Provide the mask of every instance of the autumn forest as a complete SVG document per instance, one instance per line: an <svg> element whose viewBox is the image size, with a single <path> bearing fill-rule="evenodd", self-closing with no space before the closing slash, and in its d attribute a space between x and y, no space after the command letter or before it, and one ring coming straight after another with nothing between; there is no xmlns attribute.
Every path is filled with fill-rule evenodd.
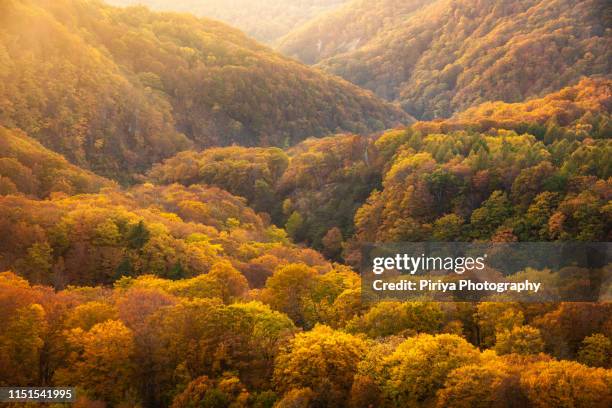
<svg viewBox="0 0 612 408"><path fill-rule="evenodd" d="M612 303L437 302L388 300L364 303L360 273L361 247L367 243L420 242L611 242L612 236L612 8L606 0L355 0L250 2L191 1L71 0L0 0L0 387L76 387L75 408L331 408L608 407L612 405ZM529 276L544 276L548 271L528 270Z"/></svg>

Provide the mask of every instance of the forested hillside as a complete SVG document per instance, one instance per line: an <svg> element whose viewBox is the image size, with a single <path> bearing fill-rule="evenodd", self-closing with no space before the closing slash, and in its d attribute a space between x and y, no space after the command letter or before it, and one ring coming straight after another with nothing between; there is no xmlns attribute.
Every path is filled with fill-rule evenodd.
<svg viewBox="0 0 612 408"><path fill-rule="evenodd" d="M180 183L187 186L194 184L205 184L214 185L247 199L252 207L259 211L264 211L274 215L274 207L278 205L274 189L289 164L289 157L284 151L278 148L251 148L236 146L208 149L201 152L190 151L184 152L155 165L148 174L150 181L157 184L165 184Z"/></svg>
<svg viewBox="0 0 612 408"><path fill-rule="evenodd" d="M399 101L407 112L421 119L444 117L486 101L520 102L530 97L540 96L574 84L584 75L609 74L612 57L610 53L612 10L606 0L492 0L438 0L427 2L410 1L394 2L377 0L368 2L356 1L349 3L336 12L318 18L286 37L281 48L286 55L293 55L309 63L318 62L320 67L364 87L389 100ZM339 30L339 35L329 35Z"/></svg>
<svg viewBox="0 0 612 408"><path fill-rule="evenodd" d="M315 18L296 28L280 39L278 43L278 49L284 54L298 59L308 64L314 64L325 59L356 50L366 45L378 35L388 30L392 30L403 23L414 13L435 0L352 0L332 11Z"/></svg>
<svg viewBox="0 0 612 408"><path fill-rule="evenodd" d="M238 28L258 40L268 43L274 43L277 39L303 23L337 7L348 0L106 0L107 3L115 5L146 5L157 10L188 12L198 16L218 19Z"/></svg>
<svg viewBox="0 0 612 408"><path fill-rule="evenodd" d="M237 143L248 145L289 145L306 137L326 135L341 130L357 132L379 130L410 119L402 111L347 83L286 59L257 44L238 31L215 21L200 19L187 15L153 13L144 8L122 9L105 6L96 1L74 0L43 1L39 0L8 0L0 5L0 119L3 126L20 128L47 147L63 154L74 163L122 181L129 181L133 173L144 171L152 164L187 148Z"/></svg>
<svg viewBox="0 0 612 408"><path fill-rule="evenodd" d="M196 402L205 407L362 407L473 406L482 401L504 400L521 407L566 406L605 408L610 405L612 315L609 303L510 303L362 302L359 276L350 267L327 260L356 261L355 243L379 240L609 240L611 228L610 197L611 81L589 79L555 94L522 104L487 103L446 121L425 122L366 138L348 134L304 141L291 149L230 147L183 153L150 170L148 183L126 189L108 188L97 193L69 196L63 188L52 186L49 200L37 200L31 190L0 195L0 238L0 268L0 306L0 384L76 386L79 407L130 405L185 408ZM24 135L5 132L0 135L11 143L1 151L27 168L29 155L19 152L15 139L43 149ZM21 166L3 170L3 177L17 181ZM321 247L327 259L317 251L295 245L293 239ZM57 159L59 170L71 172L75 168ZM271 218L286 225L286 231L270 223ZM530 277L549 272L529 270Z"/></svg>
<svg viewBox="0 0 612 408"><path fill-rule="evenodd" d="M368 68L410 112L449 118L413 122L407 113L344 81L286 59L222 23L180 14L150 12L142 7L118 9L93 0L0 0L0 387L75 387L74 408L150 407L155 408L403 408L522 407L607 408L612 406L612 307L609 282L597 282L611 267L587 270L574 265L557 272L585 274L577 283L546 270L527 268L513 276L564 285L564 290L599 289L600 302L505 302L369 301L358 271L362 243L408 241L427 242L608 241L612 239L612 82L609 78L609 34L602 2L438 0L417 12L418 1L392 2L395 12L376 10L382 18L364 19L359 34L373 39L323 65L361 55L350 63ZM347 22L338 43L324 52L345 48L349 32L360 25Z"/></svg>
<svg viewBox="0 0 612 408"><path fill-rule="evenodd" d="M609 80L585 79L577 85L529 102L513 104L497 102L480 105L445 121L419 122L406 129L396 129L374 137L343 135L305 141L283 153L277 149L229 148L183 153L153 168L148 177L155 183L213 184L246 198L255 208L270 213L277 224L284 225L291 236L337 258L345 247L349 259L351 243L359 242L442 240L516 240L527 241L550 240L608 240L612 222L609 204L612 155L611 136L612 85Z"/></svg>
<svg viewBox="0 0 612 408"><path fill-rule="evenodd" d="M98 192L102 187L114 187L115 183L80 168L69 163L64 157L45 148L39 143L18 130L11 130L0 126L0 195L16 194L18 193L37 198L46 198L52 193L64 193L70 195L74 194Z"/></svg>
<svg viewBox="0 0 612 408"><path fill-rule="evenodd" d="M578 85L542 99L522 104L487 104L469 111L448 122L419 123L406 130L384 134L376 143L390 160L384 170L382 192L375 191L357 214L355 220L358 240L366 242L385 241L419 241L423 240L452 241L478 240L493 241L546 241L550 240L609 241L612 227L611 198L612 155L610 111L612 101L611 82L584 80Z"/></svg>
<svg viewBox="0 0 612 408"><path fill-rule="evenodd" d="M339 255L343 238L353 232L353 218L356 210L365 200L372 190L380 186L383 159L374 146L375 138L347 134L318 139L309 139L288 150L235 147L209 149L202 152L184 152L157 165L148 173L149 181L159 184L180 183L187 186L202 183L215 185L245 198L255 210L268 212L277 225L286 225L288 233L298 241L306 242L319 249L323 248L323 237L329 233L326 255L335 257Z"/></svg>
<svg viewBox="0 0 612 408"><path fill-rule="evenodd" d="M262 285L278 265L295 262L302 262L325 269L328 264L320 255L310 250L297 248L290 243L284 231L271 225L269 221L246 206L244 200L215 187L195 186L187 188L176 185L161 187L142 185L128 192L110 191L95 195L62 196L43 201L12 195L0 197L0 234L13 239L0 241L0 269L11 269L35 283L51 284L58 288L76 284L81 285L110 284L122 277L150 274L165 278L178 279L199 276L208 273L213 265L223 261L231 261L242 273L236 272L238 281L246 282L245 275L255 288Z"/></svg>

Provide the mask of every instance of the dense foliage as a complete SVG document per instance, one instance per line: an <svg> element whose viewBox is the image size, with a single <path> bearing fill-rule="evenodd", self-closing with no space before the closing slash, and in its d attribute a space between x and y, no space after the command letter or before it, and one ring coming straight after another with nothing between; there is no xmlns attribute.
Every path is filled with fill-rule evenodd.
<svg viewBox="0 0 612 408"><path fill-rule="evenodd" d="M406 130L387 133L377 140L376 144L390 160L385 167L382 190L373 192L367 202L357 213L355 220L358 240L366 242L385 241L456 240L533 241L562 240L604 241L611 239L610 186L612 152L610 118L610 81L585 80L578 85L542 99L520 104L488 103L445 122L419 123Z"/></svg>
<svg viewBox="0 0 612 408"><path fill-rule="evenodd" d="M410 119L401 110L348 83L280 56L221 23L185 15L151 12L144 8L118 9L94 1L74 0L44 1L40 0L10 1L0 4L0 122L8 128L20 128L47 147L63 154L74 163L122 181L129 181L134 172L141 172L154 163L193 146L227 145L237 142L246 145L289 145L310 136L326 135L340 130L364 133L385 128Z"/></svg>
<svg viewBox="0 0 612 408"><path fill-rule="evenodd" d="M43 198L47 197L52 193L58 193L73 194L98 192L102 187L113 187L114 183L71 164L62 156L47 149L20 131L7 129L0 126L0 195L15 194L19 193L34 197Z"/></svg>
<svg viewBox="0 0 612 408"><path fill-rule="evenodd" d="M612 326L610 305L577 304L523 306L508 304L457 305L443 310L436 304L426 305L444 326L420 328L422 304L382 304L378 307L413 309L394 330L360 332L347 329L340 316L357 319L364 315L357 304L346 303L346 284L355 279L345 272L332 270L322 275L303 264L291 264L274 272L285 276L266 285L265 294L246 290L246 284L229 264L218 263L208 274L176 281L148 276L120 278L112 287L70 287L57 292L46 286L34 286L11 272L0 273L0 364L0 385L64 385L77 386L79 407L132 405L190 407L195 402L205 407L272 407L337 407L497 406L502 401L511 406L607 407L612 402L610 360L595 351L609 346ZM289 316L300 309L318 325L302 333ZM478 342L470 333L493 330L490 345ZM558 361L540 352L543 348L559 357L572 358L577 354L587 365L571 361ZM405 326L415 328L416 332L402 332ZM284 303L289 299L301 302L295 305ZM518 345L506 354L509 343ZM574 346L572 338L585 338ZM521 318L499 319L510 314ZM579 328L566 324L580 321ZM577 321L576 315L590 316ZM336 328L323 324L332 321ZM509 337L521 339L514 344ZM485 349L493 346L498 353ZM292 286L278 287L283 282Z"/></svg>
<svg viewBox="0 0 612 408"><path fill-rule="evenodd" d="M326 256L337 257L341 249L340 245L345 237L352 235L354 214L373 189L380 186L382 163L373 138L350 135L339 135L320 139L309 139L284 152L275 148L256 148L232 147L209 149L199 153L184 152L153 167L148 175L151 182L163 184L180 183L186 186L194 184L212 184L247 199L250 206L271 215L273 222L287 227L287 231L294 240L306 242L318 249L326 246Z"/></svg>
<svg viewBox="0 0 612 408"><path fill-rule="evenodd" d="M250 206L259 211L263 211L273 214L277 203L275 199L274 188L287 168L289 161L288 155L279 148L248 148L236 146L210 149L198 153L191 151L183 152L154 166L148 175L151 181L158 184L180 183L187 186L194 184L207 184L217 186L234 194L248 199Z"/></svg>
<svg viewBox="0 0 612 408"><path fill-rule="evenodd" d="M337 259L344 248L346 257L351 258L350 246L357 242L432 240L496 240L503 241L576 240L608 240L611 227L610 201L611 153L611 81L586 78L577 85L529 102L513 104L497 102L480 105L445 121L419 122L406 129L397 129L369 138L347 135L307 140L286 151L235 147L183 153L154 168L150 173L150 180L157 183L213 184L244 197L257 209L269 213L276 224L284 226L291 237L323 251L327 256Z"/></svg>
<svg viewBox="0 0 612 408"><path fill-rule="evenodd" d="M127 193L112 190L98 195L58 196L50 200L38 201L16 196L0 197L0 236L12 238L0 240L0 268L12 269L36 283L52 284L59 288L72 284L90 285L111 283L123 276L135 276L152 273L158 276L176 279L197 276L207 272L219 261L229 261L256 286L262 285L277 266L290 262L303 262L324 269L329 268L322 256L310 250L298 248L290 244L284 231L271 225L246 206L244 200L214 187L193 186L189 188L176 185L161 187L142 185Z"/></svg>
<svg viewBox="0 0 612 408"><path fill-rule="evenodd" d="M516 102L555 91L576 82L584 75L610 75L610 3L603 0L496 0L492 1L470 0L448 0L391 2L382 0L364 2L357 0L346 5L337 12L322 16L286 37L282 50L289 55L295 55L307 62L320 62L319 66L368 89L387 99L399 101L407 112L421 119L447 117L460 110L490 100ZM343 34L335 36L339 26Z"/></svg>
<svg viewBox="0 0 612 408"><path fill-rule="evenodd" d="M609 241L612 236L612 81L595 77L541 98L519 103L486 102L445 120L420 122L363 137L341 131L379 129L406 117L352 86L278 56L222 24L185 15L152 13L143 8L121 10L84 0L4 0L0 6L0 386L76 386L75 408L131 407L216 408L525 407L606 408L612 405L612 303L363 302L360 276L350 267L359 259L358 245L365 241ZM461 9L469 3L480 25L473 34L509 30L529 47L531 34L522 37L488 14L559 28L551 38L540 32L536 42L566 38L567 30L579 30L567 41L563 60L582 73L584 67L572 59L574 42L595 54L587 59L595 71L602 54L597 36L579 35L591 19L572 28L549 12L563 1L477 2L441 0L432 4L457 7L457 14L445 23L471 28ZM542 67L543 83L553 87L574 79L560 66L553 67L561 74L554 82ZM88 170L133 183L122 187ZM520 276L544 276L550 272L527 268ZM578 13L595 1L584 1L568 8ZM517 44L500 35L502 51ZM337 136L301 140L310 135L325 135L338 129ZM440 22L440 15L433 13L429 23ZM515 11L533 4L523 15ZM455 47L447 38L439 44ZM602 28L593 23L590 34Z"/></svg>
<svg viewBox="0 0 612 408"><path fill-rule="evenodd" d="M279 40L278 48L282 53L298 59L308 64L314 64L331 57L354 51L366 45L379 34L402 24L410 15L434 0L352 0L337 9L313 19L293 30Z"/></svg>
<svg viewBox="0 0 612 408"><path fill-rule="evenodd" d="M348 0L210 0L107 0L108 4L121 5L134 5L143 4L158 10L168 10L193 13L198 16L216 18L240 29L261 42L271 43L301 24L342 4Z"/></svg>
<svg viewBox="0 0 612 408"><path fill-rule="evenodd" d="M194 402L204 407L430 407L515 406L608 407L611 402L612 305L583 303L539 304L502 303L362 302L359 276L347 266L330 262L314 250L294 245L291 238L320 244L327 257L353 259L352 244L364 239L429 239L546 240L609 239L610 229L610 81L586 80L576 86L525 104L485 104L447 121L423 122L368 138L346 135L306 141L290 149L230 147L183 153L150 170L149 182L124 190L111 186L95 194L70 195L60 188L46 200L36 200L33 193L0 196L0 237L0 266L0 290L0 384L77 386L80 407L132 405L190 407ZM17 140L45 151L24 135L6 132L7 147ZM270 223L276 206L287 232ZM4 148L21 162L28 163L26 153ZM64 172L75 169L48 152ZM246 205L250 201L261 209L259 214ZM354 235L350 220L356 210Z"/></svg>
<svg viewBox="0 0 612 408"><path fill-rule="evenodd" d="M289 150L291 160L277 187L278 194L282 200L285 225L289 234L298 241L304 241L318 249L322 249L327 256L338 257L343 239L353 234L353 216L372 190L380 185L380 169L382 165L380 156L373 145L374 140L353 135L341 135L317 140L310 139ZM291 217L301 219L300 223L291 225Z"/></svg>

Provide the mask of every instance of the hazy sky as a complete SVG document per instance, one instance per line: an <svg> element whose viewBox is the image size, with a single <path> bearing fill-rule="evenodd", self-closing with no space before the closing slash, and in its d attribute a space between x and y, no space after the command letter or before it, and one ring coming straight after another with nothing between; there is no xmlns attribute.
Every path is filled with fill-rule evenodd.
<svg viewBox="0 0 612 408"><path fill-rule="evenodd" d="M168 10L193 13L199 16L210 17L224 21L242 30L259 40L269 43L273 43L293 29L320 14L328 11L348 1L346 0L106 0L108 4L119 5L130 5L143 4L159 10Z"/></svg>

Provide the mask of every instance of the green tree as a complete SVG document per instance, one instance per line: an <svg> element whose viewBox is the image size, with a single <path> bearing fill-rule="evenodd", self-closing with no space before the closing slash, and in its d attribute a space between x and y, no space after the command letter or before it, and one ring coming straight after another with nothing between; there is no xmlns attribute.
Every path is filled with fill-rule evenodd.
<svg viewBox="0 0 612 408"><path fill-rule="evenodd" d="M586 337L583 341L580 349L578 353L577 360L583 364L593 367L598 367L609 368L612 364L612 341L603 334L599 333Z"/></svg>
<svg viewBox="0 0 612 408"><path fill-rule="evenodd" d="M139 249L143 247L150 239L151 235L145 224L143 220L140 220L136 225L130 226L126 238L130 247L134 249Z"/></svg>
<svg viewBox="0 0 612 408"><path fill-rule="evenodd" d="M121 238L121 235L119 229L114 221L110 219L107 219L95 227L93 241L96 245L103 246L113 246L118 244Z"/></svg>
<svg viewBox="0 0 612 408"><path fill-rule="evenodd" d="M491 195L481 206L472 213L470 222L475 239L488 239L493 233L506 219L510 217L512 210L511 204L505 192L499 191L494 191Z"/></svg>
<svg viewBox="0 0 612 408"><path fill-rule="evenodd" d="M443 313L439 305L431 302L408 302L384 301L376 304L361 316L355 318L347 324L347 330L354 332L362 332L373 338L385 337L392 335L414 335L418 333L434 333L440 330L442 325Z"/></svg>
<svg viewBox="0 0 612 408"><path fill-rule="evenodd" d="M500 355L513 353L526 355L531 354L537 354L544 351L544 342L538 329L527 325L522 326L516 326L510 330L506 329L496 334L495 352Z"/></svg>
<svg viewBox="0 0 612 408"><path fill-rule="evenodd" d="M47 241L32 244L27 251L27 255L20 264L20 269L22 269L24 274L31 282L38 283L44 283L49 281L50 274L53 263L53 250Z"/></svg>
<svg viewBox="0 0 612 408"><path fill-rule="evenodd" d="M455 241L460 239L463 234L464 224L464 219L455 214L448 214L434 221L432 236L436 241Z"/></svg>
<svg viewBox="0 0 612 408"><path fill-rule="evenodd" d="M300 241L304 222L302 215L299 212L295 211L290 215L285 225L285 229L291 238L292 237L295 241Z"/></svg>
<svg viewBox="0 0 612 408"><path fill-rule="evenodd" d="M133 269L132 263L129 257L125 256L124 256L122 260L117 267L114 278L113 280L116 281L125 276L130 277L128 276L133 276L134 272L134 267Z"/></svg>

